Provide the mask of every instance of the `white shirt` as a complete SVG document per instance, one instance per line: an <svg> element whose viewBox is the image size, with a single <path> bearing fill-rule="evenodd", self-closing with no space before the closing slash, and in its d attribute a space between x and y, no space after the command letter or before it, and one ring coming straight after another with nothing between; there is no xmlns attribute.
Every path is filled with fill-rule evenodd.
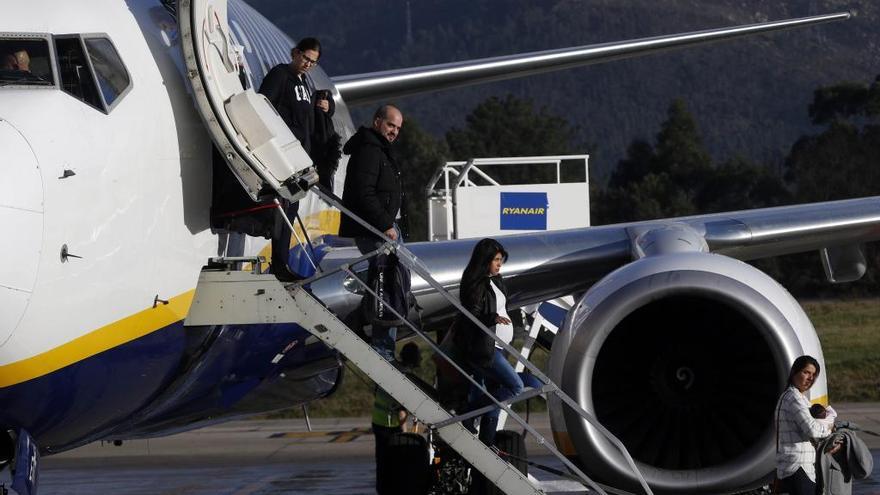
<svg viewBox="0 0 880 495"><path fill-rule="evenodd" d="M498 288L494 282L490 280L490 285L495 293L496 305L496 313L500 316L510 319L506 309L506 297L502 291ZM512 324L496 324L494 328L497 336L506 343L510 343L513 338L513 328ZM501 349L500 344L496 340L495 347Z"/></svg>
<svg viewBox="0 0 880 495"><path fill-rule="evenodd" d="M777 476L780 479L793 475L800 467L814 483L816 479L815 469L816 449L812 440L822 438L831 434L828 418L824 421L814 419L809 412L810 404L804 395L791 385L782 395L777 405L778 448L776 454ZM833 410L828 411L828 415L835 414ZM829 420L833 425L833 417Z"/></svg>

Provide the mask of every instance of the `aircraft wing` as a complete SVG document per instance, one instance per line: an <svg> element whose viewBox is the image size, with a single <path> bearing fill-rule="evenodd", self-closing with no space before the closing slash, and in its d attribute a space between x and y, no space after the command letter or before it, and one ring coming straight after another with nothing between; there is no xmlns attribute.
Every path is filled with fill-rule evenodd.
<svg viewBox="0 0 880 495"><path fill-rule="evenodd" d="M834 282L852 281L862 277L866 264L860 248L862 243L880 240L880 196L874 197L625 223L542 233L533 233L505 236L500 239L511 256L503 271L512 289L512 301L519 306L583 291L615 269L646 256L681 251L711 252L742 260L749 260L810 251L819 251L829 279ZM411 249L443 285L454 289L473 246L475 239L410 244ZM413 291L428 298L420 302L429 312L442 311L445 305L423 281L413 280Z"/></svg>
<svg viewBox="0 0 880 495"><path fill-rule="evenodd" d="M413 94L508 79L643 55L675 49L701 45L724 40L806 26L851 18L850 12L838 13L677 34L559 49L441 64L336 77L331 78L347 104L351 106Z"/></svg>
<svg viewBox="0 0 880 495"><path fill-rule="evenodd" d="M685 222L703 229L707 243L712 251L739 259L746 260L814 250L829 247L841 247L880 239L880 196L857 199L742 211L685 218Z"/></svg>

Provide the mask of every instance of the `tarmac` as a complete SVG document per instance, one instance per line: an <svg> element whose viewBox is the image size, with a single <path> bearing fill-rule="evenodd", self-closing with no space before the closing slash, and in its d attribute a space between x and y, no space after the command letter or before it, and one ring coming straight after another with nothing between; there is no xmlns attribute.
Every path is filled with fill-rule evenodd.
<svg viewBox="0 0 880 495"><path fill-rule="evenodd" d="M228 494L233 495L323 493L374 494L373 437L369 429L369 418L341 418L337 419L312 419L310 432L304 420L251 420L231 422L160 438L126 441L119 446L106 442L99 442L41 459L40 495L111 493L125 495L156 494ZM880 433L880 403L834 404L840 418L857 423L862 429ZM880 495L880 437L863 433L861 437L875 454L875 470L872 478L855 487L854 493L861 495ZM557 467L562 466L530 437L526 446L531 459ZM547 414L532 414L529 423L547 438L552 438ZM508 422L508 428L518 430L513 422Z"/></svg>

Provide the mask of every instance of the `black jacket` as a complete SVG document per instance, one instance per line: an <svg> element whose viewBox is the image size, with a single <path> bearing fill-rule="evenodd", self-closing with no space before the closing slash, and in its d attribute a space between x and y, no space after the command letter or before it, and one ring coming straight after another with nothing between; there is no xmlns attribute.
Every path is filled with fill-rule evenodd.
<svg viewBox="0 0 880 495"><path fill-rule="evenodd" d="M492 278L486 277L473 287L468 288L462 287L459 294L462 305L468 310L482 323L491 330L496 323L497 314L497 303L495 293L490 286L490 280L494 282L506 297L507 289L500 274ZM454 341L457 348L471 364L481 365L485 364L492 359L495 347L495 341L478 327L465 315L459 314L456 321Z"/></svg>
<svg viewBox="0 0 880 495"><path fill-rule="evenodd" d="M308 76L298 77L289 64L279 64L268 72L262 82L258 92L266 96L297 139L300 141L305 151L311 155L312 148L315 131L315 100L313 96L314 90ZM332 116L335 110L335 102L330 98L330 111L326 114Z"/></svg>
<svg viewBox="0 0 880 495"><path fill-rule="evenodd" d="M404 214L403 208L402 185L399 167L391 151L391 144L375 130L362 126L343 148L344 153L351 155L348 163L343 193L343 204L378 230L383 232L391 228L395 221L398 211ZM343 237L373 237L371 233L347 215L343 215L341 221L339 235ZM404 221L399 224L402 229Z"/></svg>
<svg viewBox="0 0 880 495"><path fill-rule="evenodd" d="M314 110L315 118L315 130L312 137L310 156L319 175L319 182L331 191L333 190L334 177L342 154L341 136L336 132L331 115L333 109L331 97L331 112L325 112L316 106Z"/></svg>

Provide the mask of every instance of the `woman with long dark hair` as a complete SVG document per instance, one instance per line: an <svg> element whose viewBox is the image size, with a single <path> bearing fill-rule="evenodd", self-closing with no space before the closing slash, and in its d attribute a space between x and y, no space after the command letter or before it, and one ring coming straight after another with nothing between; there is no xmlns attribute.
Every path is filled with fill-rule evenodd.
<svg viewBox="0 0 880 495"><path fill-rule="evenodd" d="M501 266L507 259L508 253L496 239L487 238L479 241L474 248L469 262L462 275L459 296L463 306L502 340L508 343L513 339L513 328L506 308L507 292L500 273ZM454 338L458 352L465 357L468 366L478 380L482 380L487 390L501 403L523 392L523 382L507 360L499 344L464 315L459 315ZM480 439L489 446L494 440L500 410L496 408L491 412L483 415L480 422ZM480 393L469 405L469 410L487 405L492 402Z"/></svg>
<svg viewBox="0 0 880 495"><path fill-rule="evenodd" d="M816 495L816 448L813 442L831 434L830 421L818 421L810 415L810 403L805 395L820 374L820 366L817 360L810 356L804 355L796 359L791 368L788 381L788 386L781 396L777 406L776 423L777 427L776 474L782 485L783 491L793 495Z"/></svg>

